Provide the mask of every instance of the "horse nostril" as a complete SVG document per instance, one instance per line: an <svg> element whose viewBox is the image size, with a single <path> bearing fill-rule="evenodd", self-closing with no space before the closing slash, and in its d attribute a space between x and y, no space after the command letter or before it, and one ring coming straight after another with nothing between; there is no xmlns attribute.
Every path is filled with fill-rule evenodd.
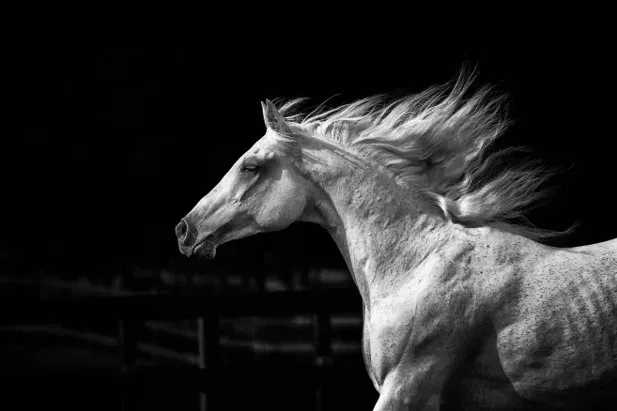
<svg viewBox="0 0 617 411"><path fill-rule="evenodd" d="M176 235L177 237L180 241L184 241L187 235L188 231L188 225L184 219L182 219L175 228Z"/></svg>
<svg viewBox="0 0 617 411"><path fill-rule="evenodd" d="M178 224L175 228L176 238L177 236L179 247L188 247L192 246L196 239L196 228L190 224L190 219L188 222L184 217Z"/></svg>

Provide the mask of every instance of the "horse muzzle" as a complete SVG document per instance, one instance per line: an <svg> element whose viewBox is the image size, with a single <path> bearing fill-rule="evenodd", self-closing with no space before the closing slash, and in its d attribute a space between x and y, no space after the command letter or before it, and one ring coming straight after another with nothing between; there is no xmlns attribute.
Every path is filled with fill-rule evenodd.
<svg viewBox="0 0 617 411"><path fill-rule="evenodd" d="M188 257L192 255L198 255L212 260L216 254L216 245L210 236L203 236L200 240L197 228L184 218L183 218L175 228L179 251L184 255Z"/></svg>

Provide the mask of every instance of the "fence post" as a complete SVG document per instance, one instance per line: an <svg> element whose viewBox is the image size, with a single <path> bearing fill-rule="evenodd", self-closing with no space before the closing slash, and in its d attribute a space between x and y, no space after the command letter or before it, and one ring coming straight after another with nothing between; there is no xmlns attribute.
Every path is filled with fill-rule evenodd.
<svg viewBox="0 0 617 411"><path fill-rule="evenodd" d="M315 290L316 309L313 317L314 335L314 361L317 368L316 395L316 411L324 411L324 392L327 376L327 371L332 361L332 350L331 341L332 337L331 322L331 314L321 297L321 293Z"/></svg>
<svg viewBox="0 0 617 411"><path fill-rule="evenodd" d="M130 372L136 361L137 355L137 349L138 333L140 324L133 320L124 319L118 321L118 332L121 363L122 405L122 410L127 411L136 408L135 405L133 381L130 381Z"/></svg>
<svg viewBox="0 0 617 411"><path fill-rule="evenodd" d="M200 411L215 411L220 409L221 400L221 396L218 391L220 387L216 375L219 369L219 320L218 316L212 315L205 317L198 317L197 322L199 361L199 368L207 371L208 383L207 387L201 388L200 397Z"/></svg>

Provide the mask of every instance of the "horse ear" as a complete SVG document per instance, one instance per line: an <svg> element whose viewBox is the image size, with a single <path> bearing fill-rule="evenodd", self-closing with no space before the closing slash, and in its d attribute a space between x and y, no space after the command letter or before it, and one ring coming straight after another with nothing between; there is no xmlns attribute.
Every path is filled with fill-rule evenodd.
<svg viewBox="0 0 617 411"><path fill-rule="evenodd" d="M287 123L282 115L278 111L274 104L270 100L266 99L265 105L263 102L261 103L264 120L266 127L280 134L291 135L291 131Z"/></svg>

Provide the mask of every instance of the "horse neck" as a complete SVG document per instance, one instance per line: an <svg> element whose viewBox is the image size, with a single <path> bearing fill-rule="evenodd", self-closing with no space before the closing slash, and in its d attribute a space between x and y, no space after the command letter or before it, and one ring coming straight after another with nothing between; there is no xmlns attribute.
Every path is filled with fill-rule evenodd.
<svg viewBox="0 0 617 411"><path fill-rule="evenodd" d="M447 240L450 234L448 224L420 200L420 196L398 186L380 170L346 153L331 151L306 148L303 157L320 159L300 166L316 188L311 208L302 219L318 223L328 229L340 250L367 306L370 307L371 300L396 289L403 281L408 280L420 263Z"/></svg>

